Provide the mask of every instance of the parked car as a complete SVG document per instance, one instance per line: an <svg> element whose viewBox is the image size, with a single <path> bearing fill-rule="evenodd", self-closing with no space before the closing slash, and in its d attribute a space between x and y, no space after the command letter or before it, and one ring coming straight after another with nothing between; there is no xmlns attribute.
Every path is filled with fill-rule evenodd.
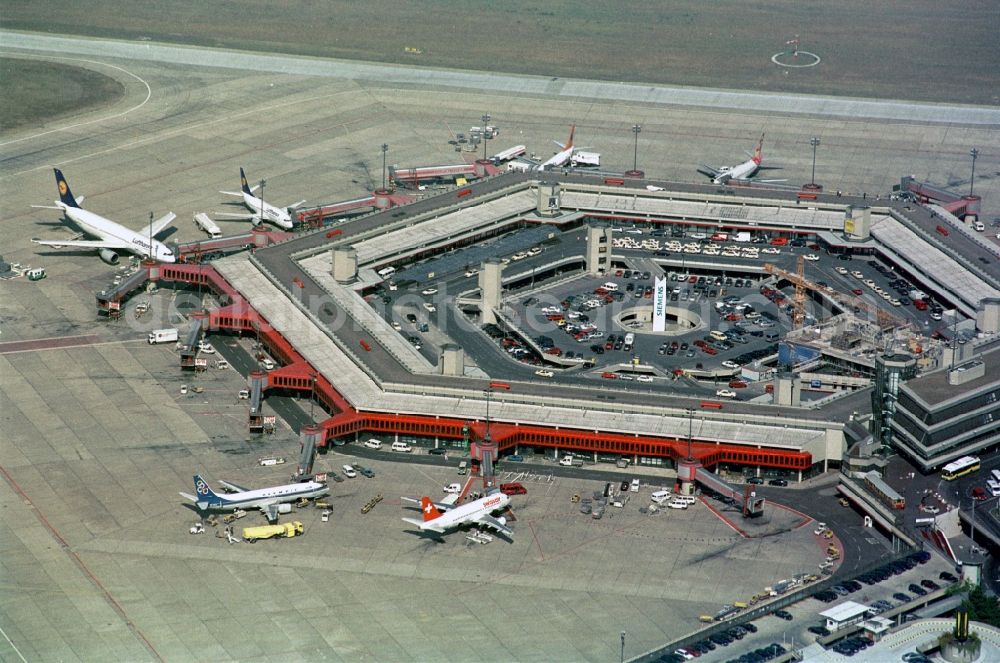
<svg viewBox="0 0 1000 663"><path fill-rule="evenodd" d="M353 478L357 477L357 473L351 465L346 465L346 464L342 466L342 470L345 476L349 478Z"/></svg>
<svg viewBox="0 0 1000 663"><path fill-rule="evenodd" d="M381 441L377 439L369 439L364 442L364 446L368 448L375 449L380 449L382 445Z"/></svg>
<svg viewBox="0 0 1000 663"><path fill-rule="evenodd" d="M774 615L787 621L793 620L793 616L785 610L781 609L774 611Z"/></svg>
<svg viewBox="0 0 1000 663"><path fill-rule="evenodd" d="M510 482L508 483L504 483L500 485L500 489L503 494L510 495L522 495L527 494L527 490L521 483L515 482Z"/></svg>

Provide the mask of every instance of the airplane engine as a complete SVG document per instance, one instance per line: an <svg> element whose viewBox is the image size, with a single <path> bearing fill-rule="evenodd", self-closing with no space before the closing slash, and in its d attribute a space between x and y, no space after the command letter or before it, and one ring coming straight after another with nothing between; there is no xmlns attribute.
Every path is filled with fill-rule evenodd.
<svg viewBox="0 0 1000 663"><path fill-rule="evenodd" d="M501 516L502 517L497 517L496 519L501 525L505 525L507 521L506 518Z"/></svg>
<svg viewBox="0 0 1000 663"><path fill-rule="evenodd" d="M118 254L114 251L110 249L101 249L99 253L101 260L110 265L114 265L118 264L120 258Z"/></svg>

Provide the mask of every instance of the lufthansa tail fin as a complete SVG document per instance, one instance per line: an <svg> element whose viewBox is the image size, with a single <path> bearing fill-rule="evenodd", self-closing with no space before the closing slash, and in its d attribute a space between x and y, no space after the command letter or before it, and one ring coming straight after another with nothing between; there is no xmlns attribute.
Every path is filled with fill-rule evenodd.
<svg viewBox="0 0 1000 663"><path fill-rule="evenodd" d="M240 167L240 172L241 188L244 193L253 195L253 190L249 187L248 183L243 167Z"/></svg>
<svg viewBox="0 0 1000 663"><path fill-rule="evenodd" d="M421 506L423 514L423 518L424 522L436 519L442 515L442 514L436 507L430 498L426 496L421 498Z"/></svg>
<svg viewBox="0 0 1000 663"><path fill-rule="evenodd" d="M78 208L80 207L69 188L68 184L62 172L58 168L54 169L58 192L60 196L60 201L68 206Z"/></svg>

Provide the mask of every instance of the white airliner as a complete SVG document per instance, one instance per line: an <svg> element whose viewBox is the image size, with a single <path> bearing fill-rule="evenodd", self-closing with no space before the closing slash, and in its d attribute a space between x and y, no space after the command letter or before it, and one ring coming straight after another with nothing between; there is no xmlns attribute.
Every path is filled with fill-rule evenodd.
<svg viewBox="0 0 1000 663"><path fill-rule="evenodd" d="M252 221L256 225L266 221L287 230L292 230L294 225L290 212L307 201L303 200L283 208L273 206L253 193L259 188L259 184L251 188L248 184L244 170L241 166L240 170L241 192L220 191L220 193L233 196L242 197L244 204L252 214L216 213L216 216L248 220Z"/></svg>
<svg viewBox="0 0 1000 663"><path fill-rule="evenodd" d="M469 525L476 525L489 527L509 537L514 533L506 524L506 517L494 517L492 513L505 509L511 500L506 494L498 492L457 507L442 503L434 503L427 495L421 498L420 503L423 514L423 521L407 518L401 520L417 526L422 531L427 531L443 534L450 530ZM402 498L407 501L417 501L410 498Z"/></svg>
<svg viewBox="0 0 1000 663"><path fill-rule="evenodd" d="M764 138L763 132L755 150L747 161L735 166L723 166L717 169L704 165L698 168L698 172L710 177L714 184L726 184L732 181L745 183L751 180L755 174L762 170L779 169L778 167L762 166L762 146ZM788 180L758 180L758 182L783 182Z"/></svg>
<svg viewBox="0 0 1000 663"><path fill-rule="evenodd" d="M554 141L561 149L561 150L545 161L538 166L537 170L542 171L553 168L558 168L564 166L570 161L574 151L574 147L573 142L575 130L575 125L572 125L568 141L564 144Z"/></svg>
<svg viewBox="0 0 1000 663"><path fill-rule="evenodd" d="M119 263L119 251L125 251L144 257L150 257L161 262L173 263L176 259L174 252L161 242L151 238L168 226L177 216L170 212L152 223L144 230L136 232L97 214L83 209L78 205L82 198L78 201L73 195L60 169L54 169L60 200L55 202L53 206L31 206L37 208L61 210L66 218L78 227L82 232L72 238L64 240L49 240L31 239L33 243L56 248L68 247L98 249L101 260L112 265ZM82 240L76 239L84 234L100 238L96 240Z"/></svg>
<svg viewBox="0 0 1000 663"><path fill-rule="evenodd" d="M223 486L235 492L225 495L217 495L208 485L201 476L196 474L193 478L197 496L181 492L180 495L195 503L201 511L213 510L232 511L242 508L258 508L264 513L270 523L278 520L279 504L293 502L303 498L315 498L327 495L330 491L325 484L311 481L252 490L221 480Z"/></svg>

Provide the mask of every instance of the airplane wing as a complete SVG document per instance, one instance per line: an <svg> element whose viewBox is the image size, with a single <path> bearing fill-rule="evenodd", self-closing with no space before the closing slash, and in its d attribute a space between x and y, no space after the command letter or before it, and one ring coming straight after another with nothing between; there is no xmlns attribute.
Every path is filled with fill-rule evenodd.
<svg viewBox="0 0 1000 663"><path fill-rule="evenodd" d="M455 508L454 502L458 499L457 495L453 494L445 497L443 502L432 502L435 507L440 511L444 512ZM410 497L401 496L400 500L420 505L422 500Z"/></svg>
<svg viewBox="0 0 1000 663"><path fill-rule="evenodd" d="M233 492L247 492L251 489L242 487L234 483L223 480L219 480L218 483L227 489Z"/></svg>
<svg viewBox="0 0 1000 663"><path fill-rule="evenodd" d="M47 246L60 247L95 248L124 249L128 249L132 248L130 244L118 241L92 240L74 240L70 239L64 240L49 240L31 239L33 243Z"/></svg>
<svg viewBox="0 0 1000 663"><path fill-rule="evenodd" d="M714 178L720 175L721 171L706 165L703 165L697 168L697 172L698 172L711 178Z"/></svg>
<svg viewBox="0 0 1000 663"><path fill-rule="evenodd" d="M749 181L760 183L783 183L788 181L788 179L766 179L752 178L754 179Z"/></svg>
<svg viewBox="0 0 1000 663"><path fill-rule="evenodd" d="M492 528L499 532L508 536L512 536L513 532L504 522L492 516L483 514L485 515L478 518L475 522L481 525L487 526Z"/></svg>
<svg viewBox="0 0 1000 663"><path fill-rule="evenodd" d="M50 209L55 210L64 211L62 207L55 206L41 205L30 205L31 208L44 209Z"/></svg>
<svg viewBox="0 0 1000 663"><path fill-rule="evenodd" d="M146 236L153 235L155 236L176 219L176 215L172 212L168 212L167 214L151 223L140 232Z"/></svg>
<svg viewBox="0 0 1000 663"><path fill-rule="evenodd" d="M198 500L195 496L188 493L183 492L179 492L179 496L180 495L185 498L192 502L197 502Z"/></svg>
<svg viewBox="0 0 1000 663"><path fill-rule="evenodd" d="M428 524L433 521L424 522L408 518L402 518L402 520L417 527L423 531L429 531L441 534L446 534L446 529Z"/></svg>
<svg viewBox="0 0 1000 663"><path fill-rule="evenodd" d="M232 196L241 197L243 196L243 192L219 191L219 193Z"/></svg>
<svg viewBox="0 0 1000 663"><path fill-rule="evenodd" d="M304 199L290 205L286 207L286 210L290 212L296 209L300 206L306 202L306 200Z"/></svg>
<svg viewBox="0 0 1000 663"><path fill-rule="evenodd" d="M274 523L277 521L279 512L277 503L272 503L260 507L261 512L265 515L269 523Z"/></svg>

